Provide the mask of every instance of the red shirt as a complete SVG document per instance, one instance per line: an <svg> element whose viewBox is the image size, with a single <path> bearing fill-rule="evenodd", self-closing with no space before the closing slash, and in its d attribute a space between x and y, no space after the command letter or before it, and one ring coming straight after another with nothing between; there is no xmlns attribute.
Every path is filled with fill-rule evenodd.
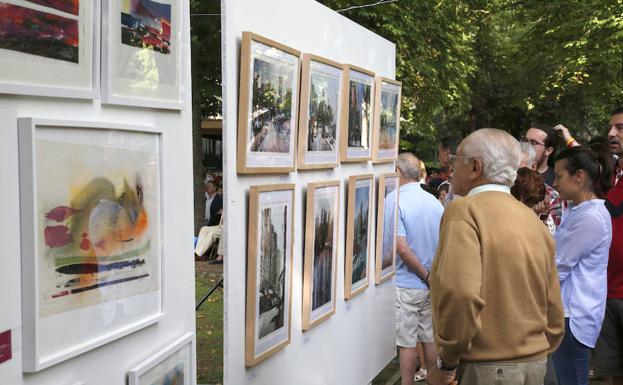
<svg viewBox="0 0 623 385"><path fill-rule="evenodd" d="M607 197L606 206L610 212L612 219L612 240L609 254L608 271L608 298L612 298L623 299L623 178L620 178L617 184L607 192Z"/></svg>

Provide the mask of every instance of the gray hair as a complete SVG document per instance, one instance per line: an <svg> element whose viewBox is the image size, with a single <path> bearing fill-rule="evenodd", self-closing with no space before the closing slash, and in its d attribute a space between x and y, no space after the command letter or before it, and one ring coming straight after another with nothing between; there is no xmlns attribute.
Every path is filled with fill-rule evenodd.
<svg viewBox="0 0 623 385"><path fill-rule="evenodd" d="M420 177L420 160L411 153L400 153L396 161L396 167L398 168L405 178L412 180L419 181Z"/></svg>
<svg viewBox="0 0 623 385"><path fill-rule="evenodd" d="M531 143L527 142L520 142L520 146L522 154L522 156L526 158L527 167L532 169L532 165L536 162L536 153L534 147Z"/></svg>
<svg viewBox="0 0 623 385"><path fill-rule="evenodd" d="M516 178L518 168L521 158L521 148L519 143L516 139L506 132L495 128L484 128L476 131L469 135L462 143L462 155L482 160L483 164L483 177L494 183L512 186Z"/></svg>

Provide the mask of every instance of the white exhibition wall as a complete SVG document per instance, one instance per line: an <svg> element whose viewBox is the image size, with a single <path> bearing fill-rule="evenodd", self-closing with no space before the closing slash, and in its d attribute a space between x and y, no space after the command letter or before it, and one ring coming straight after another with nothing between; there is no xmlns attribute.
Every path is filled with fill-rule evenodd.
<svg viewBox="0 0 623 385"><path fill-rule="evenodd" d="M372 162L344 164L334 170L300 171L283 175L236 175L236 152L240 50L242 31L253 32L306 53L313 53L341 63L353 64L389 78L395 78L395 45L313 0L222 0L223 93L224 171L224 196L226 253L225 264L225 384L316 385L328 384L361 385L368 384L374 377L395 355L395 289L393 280L378 286L374 285L374 264L372 259L369 265L370 287L361 294L348 301L344 300L343 289L347 183L348 177L355 174L394 172L393 163L372 166ZM290 344L254 367L245 369L244 350L245 342L246 244L248 193L250 185L296 183L295 201L292 303L292 330ZM337 304L335 315L306 332L302 332L302 261L304 242L304 215L305 189L308 182L341 180L340 241L338 256ZM375 248L373 236L371 250Z"/></svg>
<svg viewBox="0 0 623 385"><path fill-rule="evenodd" d="M0 364L0 385L97 385L126 384L128 371L187 333L195 331L194 302L194 266L192 240L193 227L192 134L189 16L188 0L180 0L183 5L181 37L183 52L183 75L184 109L180 111L105 105L99 100L84 100L48 97L0 95L0 213L0 294L0 333L10 329L12 342L12 359ZM18 121L19 117L114 124L118 126L130 125L158 127L162 129L162 145L160 155L162 159L162 250L164 283L162 289L164 318L138 331L33 374L23 373L21 262L21 256Z"/></svg>

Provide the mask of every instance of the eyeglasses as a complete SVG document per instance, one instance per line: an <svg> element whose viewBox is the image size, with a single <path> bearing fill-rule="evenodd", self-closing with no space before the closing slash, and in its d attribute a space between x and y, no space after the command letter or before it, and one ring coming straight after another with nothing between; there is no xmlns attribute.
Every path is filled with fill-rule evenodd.
<svg viewBox="0 0 623 385"><path fill-rule="evenodd" d="M525 137L522 137L521 140L521 142L529 143L533 146L545 146L545 144L532 139L529 139Z"/></svg>
<svg viewBox="0 0 623 385"><path fill-rule="evenodd" d="M448 159L448 161L450 165L454 165L457 159L473 159L476 157L470 156L461 156L453 154L449 154Z"/></svg>

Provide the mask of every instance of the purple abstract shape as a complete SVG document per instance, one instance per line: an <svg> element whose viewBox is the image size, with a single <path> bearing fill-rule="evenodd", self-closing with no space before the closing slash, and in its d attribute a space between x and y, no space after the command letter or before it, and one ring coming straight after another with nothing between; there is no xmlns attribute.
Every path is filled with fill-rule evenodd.
<svg viewBox="0 0 623 385"><path fill-rule="evenodd" d="M72 235L68 231L68 227L61 225L56 226L46 226L44 230L45 244L49 247L53 248L57 247L61 247L71 243L73 239Z"/></svg>

